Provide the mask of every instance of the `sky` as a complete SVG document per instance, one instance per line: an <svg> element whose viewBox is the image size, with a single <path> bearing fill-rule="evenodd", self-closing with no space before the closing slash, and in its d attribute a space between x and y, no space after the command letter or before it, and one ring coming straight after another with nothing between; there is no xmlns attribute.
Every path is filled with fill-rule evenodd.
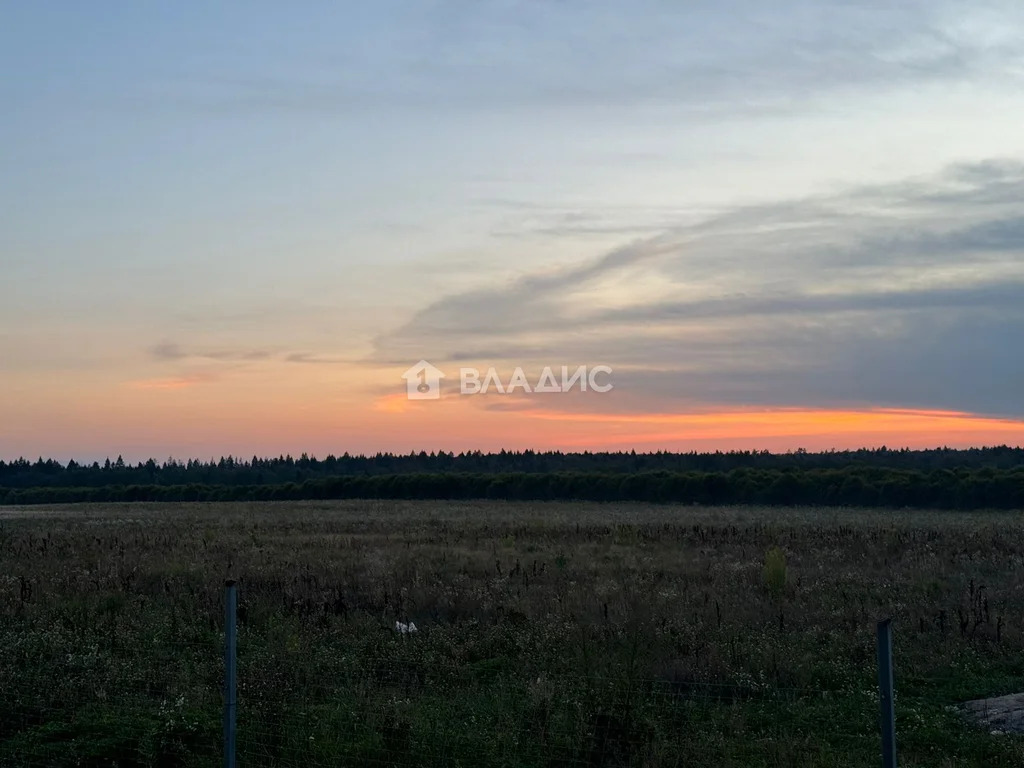
<svg viewBox="0 0 1024 768"><path fill-rule="evenodd" d="M1024 4L1012 1L750 0L694 3L591 0L449 0L359 3L111 3L3 3L0 21L0 458L168 458L426 450L771 450L1024 444ZM534 381L545 366L610 366L610 392L459 394L458 369L494 367L504 379L518 366ZM402 373L422 358L445 372L439 400L408 400Z"/></svg>

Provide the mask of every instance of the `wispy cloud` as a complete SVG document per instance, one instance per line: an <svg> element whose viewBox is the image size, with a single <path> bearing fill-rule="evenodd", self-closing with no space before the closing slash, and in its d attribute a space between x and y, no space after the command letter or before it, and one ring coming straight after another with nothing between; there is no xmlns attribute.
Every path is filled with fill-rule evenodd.
<svg viewBox="0 0 1024 768"><path fill-rule="evenodd" d="M188 102L197 109L231 111L344 112L383 106L420 108L619 107L669 103L688 109L693 115L800 108L820 93L838 90L963 79L980 70L1012 76L1019 61L1021 14L1006 3L977 2L969 15L953 2L911 2L783 0L771 5L745 0L695 7L641 0L624 13L618 2L571 0L557 3L454 3L441 7L391 2L378 3L358 16L358 34L330 53L334 67L321 69L320 76L242 75L231 71L207 72L188 91Z"/></svg>
<svg viewBox="0 0 1024 768"><path fill-rule="evenodd" d="M176 361L190 359L201 359L219 361L251 361L262 360L270 358L272 353L268 350L258 349L210 349L200 350L186 349L174 342L162 341L149 348L150 355L157 360L170 361Z"/></svg>
<svg viewBox="0 0 1024 768"><path fill-rule="evenodd" d="M615 364L617 389L640 396L632 405L655 411L701 402L836 407L853 404L1021 415L1024 365L1017 340L1024 334L1024 222L1018 207L1024 188L1024 165L992 161L950 168L930 179L851 190L843 194L734 210L633 243L574 267L529 275L505 285L453 295L431 303L398 330L377 338L376 359L389 360L560 362L577 360Z"/></svg>
<svg viewBox="0 0 1024 768"><path fill-rule="evenodd" d="M150 390L178 390L206 384L216 381L216 377L211 374L197 374L193 375L164 378L145 379L127 382L126 385L132 388Z"/></svg>
<svg viewBox="0 0 1024 768"><path fill-rule="evenodd" d="M328 356L305 352L297 352L288 354L283 358L285 362L304 364L321 364L338 365L350 362L344 358Z"/></svg>
<svg viewBox="0 0 1024 768"><path fill-rule="evenodd" d="M273 360L278 360L288 363L311 364L343 364L350 361L339 357L309 352L284 352L255 348L186 348L175 342L163 341L149 348L150 357L160 361L208 361L226 363L240 363Z"/></svg>

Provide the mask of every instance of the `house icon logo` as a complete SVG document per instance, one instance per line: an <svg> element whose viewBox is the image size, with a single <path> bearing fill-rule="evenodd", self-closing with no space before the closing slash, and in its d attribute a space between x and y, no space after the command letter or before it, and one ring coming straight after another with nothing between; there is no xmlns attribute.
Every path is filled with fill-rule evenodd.
<svg viewBox="0 0 1024 768"><path fill-rule="evenodd" d="M407 399L412 400L429 400L440 399L440 380L445 377L442 371L425 360L421 360L402 374L402 378L406 380L407 388Z"/></svg>

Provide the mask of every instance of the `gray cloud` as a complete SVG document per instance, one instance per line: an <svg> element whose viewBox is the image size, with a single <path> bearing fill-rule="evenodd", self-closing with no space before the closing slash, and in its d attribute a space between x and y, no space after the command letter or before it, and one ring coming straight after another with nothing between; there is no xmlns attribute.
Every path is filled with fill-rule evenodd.
<svg viewBox="0 0 1024 768"><path fill-rule="evenodd" d="M153 357L162 360L174 360L181 359L188 356L186 352L177 344L170 342L161 342L150 348L150 352Z"/></svg>
<svg viewBox="0 0 1024 768"><path fill-rule="evenodd" d="M300 352L287 354L284 358L284 362L304 364L329 364L336 365L349 362L345 359L330 357L326 357L312 353Z"/></svg>
<svg viewBox="0 0 1024 768"><path fill-rule="evenodd" d="M854 323L792 328L777 325L760 333L749 332L724 354L710 354L701 345L681 344L646 350L672 356L663 359L690 360L689 368L668 371L629 367L615 371L618 389L643 395L637 406L648 410L671 409L680 400L746 405L846 407L872 406L965 411L995 416L1022 417L1024 408L1019 394L1024 386L1024 360L1015 341L1024 331L1024 312L1003 316L976 312L940 319L934 312L903 319L897 332L883 332Z"/></svg>
<svg viewBox="0 0 1024 768"><path fill-rule="evenodd" d="M850 190L841 195L733 210L641 240L571 268L527 276L508 284L444 298L423 309L401 328L378 338L376 359L520 364L601 363L614 364L620 401L657 412L710 401L738 404L843 406L869 404L1024 416L1024 358L1018 341L1024 334L1024 221L1018 210L1024 168L1018 163L991 161L977 165L953 167L929 180ZM615 298L632 297L626 305L602 307L596 288L613 285ZM658 276L658 299L645 295L651 274Z"/></svg>
<svg viewBox="0 0 1024 768"><path fill-rule="evenodd" d="M204 350L186 349L176 342L163 341L149 348L150 355L157 360L166 361L178 361L189 360L240 363L274 359L278 359L288 363L307 364L328 364L337 365L353 361L309 352L297 352L283 353L260 349L222 349Z"/></svg>
<svg viewBox="0 0 1024 768"><path fill-rule="evenodd" d="M924 290L892 290L814 295L796 294L769 296L740 296L685 302L672 302L637 306L580 319L575 324L578 328L598 324L647 323L729 317L754 317L808 315L823 316L841 313L907 312L917 310L981 308L1010 312L1018 310L1024 296L1024 278L1016 281L960 287L946 287Z"/></svg>
<svg viewBox="0 0 1024 768"><path fill-rule="evenodd" d="M177 343L168 341L162 341L149 348L149 353L154 359L165 361L175 361L189 359L221 361L254 361L268 359L272 354L269 350L255 349L228 349L198 350L186 349Z"/></svg>
<svg viewBox="0 0 1024 768"><path fill-rule="evenodd" d="M655 238L618 248L598 258L572 268L525 276L508 286L472 291L445 298L421 310L410 323L376 342L377 350L388 359L401 358L410 344L420 343L424 335L440 339L490 334L496 326L507 332L548 329L555 312L558 298L581 284L615 271L629 267L664 254L676 246L672 243Z"/></svg>

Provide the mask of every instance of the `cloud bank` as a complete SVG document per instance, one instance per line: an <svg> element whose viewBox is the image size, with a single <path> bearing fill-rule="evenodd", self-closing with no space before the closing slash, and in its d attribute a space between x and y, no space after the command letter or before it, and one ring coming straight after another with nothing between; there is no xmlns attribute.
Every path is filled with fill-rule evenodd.
<svg viewBox="0 0 1024 768"><path fill-rule="evenodd" d="M616 367L617 407L665 413L704 403L835 408L864 406L961 411L1013 417L1024 416L1024 263L1023 164L993 160L948 168L931 178L853 189L840 194L732 210L628 244L570 268L532 273L510 283L443 297L421 309L403 326L376 339L373 361L398 364L423 357L437 362L503 365L600 362Z"/></svg>

